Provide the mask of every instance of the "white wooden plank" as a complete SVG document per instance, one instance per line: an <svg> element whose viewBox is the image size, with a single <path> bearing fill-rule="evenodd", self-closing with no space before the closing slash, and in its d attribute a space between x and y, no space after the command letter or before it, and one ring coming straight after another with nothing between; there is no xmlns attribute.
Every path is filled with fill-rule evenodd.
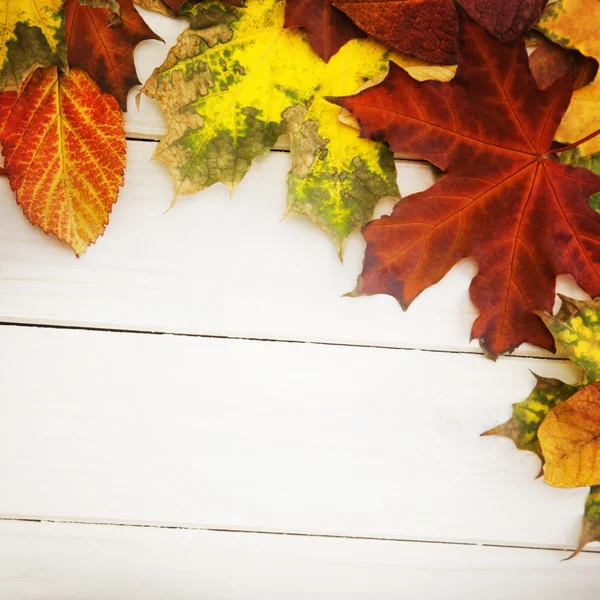
<svg viewBox="0 0 600 600"><path fill-rule="evenodd" d="M443 353L115 333L5 326L1 328L0 429L0 515L49 516L79 520L156 522L218 528L473 542L563 548L576 543L586 490L555 490L537 480L539 461L533 454L517 451L507 439L479 437L479 433L509 417L510 403L522 399L534 384L529 368L542 374L574 379L576 373L561 361L504 359L495 364L480 356Z"/></svg>
<svg viewBox="0 0 600 600"><path fill-rule="evenodd" d="M130 600L188 600L195 597L204 600L276 600L285 599L346 600L416 598L421 600L464 599L504 600L511 598L596 600L598 590L599 556L588 553L582 554L575 561L560 563L565 554L557 551L317 538L85 525L10 523L0 523L0 596L13 600L105 600L109 598L126 598Z"/></svg>
<svg viewBox="0 0 600 600"><path fill-rule="evenodd" d="M405 314L393 298L385 296L358 299L341 297L353 288L362 263L365 242L357 231L350 239L344 264L339 261L332 241L307 219L295 217L280 222L285 209L285 175L289 167L289 154L277 152L258 160L229 202L226 188L217 185L197 196L183 199L165 215L171 196L171 184L164 166L149 161L155 144L148 142L130 142L126 183L105 235L78 260L69 248L29 224L16 204L6 180L0 182L0 321L79 325L108 328L200 333L218 335L303 340L389 346L480 350L476 342L469 343L471 325L477 313L469 299L468 286L477 269L473 262L463 261L440 283L423 293ZM400 187L405 195L430 185L433 177L428 165L399 161ZM542 354L539 349L522 347L519 354ZM581 295L573 285L562 290Z"/></svg>

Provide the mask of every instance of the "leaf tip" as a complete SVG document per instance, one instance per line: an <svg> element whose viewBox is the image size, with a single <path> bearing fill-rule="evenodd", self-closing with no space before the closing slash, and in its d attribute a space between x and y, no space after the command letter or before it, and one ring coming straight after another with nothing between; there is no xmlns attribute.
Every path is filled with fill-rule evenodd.
<svg viewBox="0 0 600 600"><path fill-rule="evenodd" d="M347 97L343 96L323 96L324 100L330 103L338 106L343 107L345 98Z"/></svg>

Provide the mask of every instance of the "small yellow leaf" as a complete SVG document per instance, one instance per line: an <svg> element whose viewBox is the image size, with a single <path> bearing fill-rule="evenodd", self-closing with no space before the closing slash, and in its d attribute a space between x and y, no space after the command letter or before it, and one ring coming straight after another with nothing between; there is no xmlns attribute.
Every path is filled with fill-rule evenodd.
<svg viewBox="0 0 600 600"><path fill-rule="evenodd" d="M545 462L544 469L545 481L553 486L567 488L594 485L600 485L600 381L585 387L550 411L539 428L538 435Z"/></svg>

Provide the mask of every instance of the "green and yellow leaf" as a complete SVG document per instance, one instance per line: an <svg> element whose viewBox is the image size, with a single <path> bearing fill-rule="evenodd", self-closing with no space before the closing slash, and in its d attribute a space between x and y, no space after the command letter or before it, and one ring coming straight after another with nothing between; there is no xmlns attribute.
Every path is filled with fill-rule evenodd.
<svg viewBox="0 0 600 600"><path fill-rule="evenodd" d="M588 543L595 542L600 542L600 486L595 486L591 488L586 501L582 526L582 531L578 545L575 551L569 558L575 557Z"/></svg>
<svg viewBox="0 0 600 600"><path fill-rule="evenodd" d="M67 67L65 37L64 16L62 8L62 0L0 0L0 91L19 90L26 77L37 68L52 65Z"/></svg>
<svg viewBox="0 0 600 600"><path fill-rule="evenodd" d="M522 402L513 404L513 415L507 422L486 432L481 435L496 435L511 438L519 449L531 451L538 455L540 459L544 460L538 437L538 429L550 411L558 404L572 396L579 388L575 386L568 385L557 379L546 378L535 375L537 383L530 395Z"/></svg>
<svg viewBox="0 0 600 600"><path fill-rule="evenodd" d="M582 386L592 383L600 379L600 299L588 302L561 297L563 302L559 313L555 316L546 313L540 315L542 319L552 334L558 346L564 349L568 357L572 362L583 370Z"/></svg>
<svg viewBox="0 0 600 600"><path fill-rule="evenodd" d="M347 237L353 230L370 220L375 206L382 197L399 195L392 156L386 145L359 138L358 132L337 121L340 109L324 100L323 96L353 93L361 84L387 71L390 55L383 46L371 40L352 40L326 64L311 49L304 34L297 30L284 30L284 0L249 0L242 11L224 4L206 3L185 9L193 25L182 34L163 65L156 70L143 88L145 94L158 100L168 120L168 132L157 148L155 158L168 165L174 185L174 197L198 192L218 182L224 183L231 191L239 184L255 158L268 152L283 133L291 137L292 168L288 176L287 213L307 216L331 235L341 255Z"/></svg>

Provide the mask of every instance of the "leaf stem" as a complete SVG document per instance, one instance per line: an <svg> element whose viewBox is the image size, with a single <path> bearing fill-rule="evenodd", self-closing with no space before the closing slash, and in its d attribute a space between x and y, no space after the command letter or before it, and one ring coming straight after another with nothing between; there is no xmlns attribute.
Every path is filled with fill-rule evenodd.
<svg viewBox="0 0 600 600"><path fill-rule="evenodd" d="M563 152L574 148L584 143L600 134L600 129L599 129L580 140L567 146L555 149L545 153L549 155Z"/></svg>

